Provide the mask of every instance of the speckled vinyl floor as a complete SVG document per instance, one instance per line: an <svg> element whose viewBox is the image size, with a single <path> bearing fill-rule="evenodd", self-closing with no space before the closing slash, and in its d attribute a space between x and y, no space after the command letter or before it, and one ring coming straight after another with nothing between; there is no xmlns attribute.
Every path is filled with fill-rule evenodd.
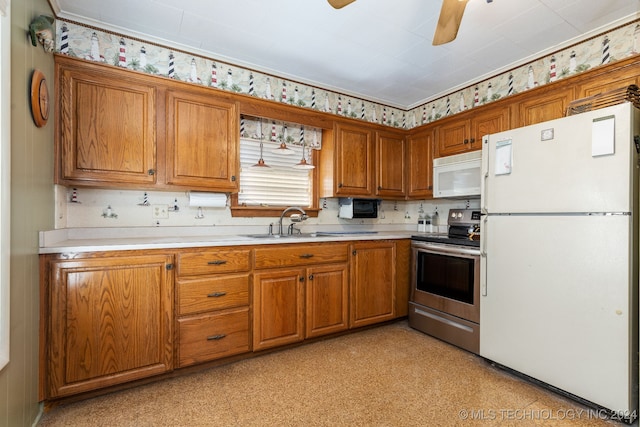
<svg viewBox="0 0 640 427"><path fill-rule="evenodd" d="M405 320L396 323L250 359L80 402L57 407L42 416L38 427L69 426L155 426L478 426L621 426L625 424L603 419L598 413L489 365L481 358L409 328Z"/></svg>

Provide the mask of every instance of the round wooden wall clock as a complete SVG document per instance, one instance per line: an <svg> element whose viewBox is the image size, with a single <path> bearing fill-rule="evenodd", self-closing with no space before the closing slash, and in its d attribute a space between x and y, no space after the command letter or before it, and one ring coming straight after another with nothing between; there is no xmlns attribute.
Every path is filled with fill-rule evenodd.
<svg viewBox="0 0 640 427"><path fill-rule="evenodd" d="M49 94L46 79L43 73L39 70L34 70L31 80L31 90L30 97L31 109L34 122L37 127L41 127L46 124L49 116Z"/></svg>

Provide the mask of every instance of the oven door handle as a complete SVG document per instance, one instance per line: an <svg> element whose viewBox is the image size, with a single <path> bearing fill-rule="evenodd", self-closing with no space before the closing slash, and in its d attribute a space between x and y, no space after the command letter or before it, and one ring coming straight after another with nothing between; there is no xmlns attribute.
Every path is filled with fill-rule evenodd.
<svg viewBox="0 0 640 427"><path fill-rule="evenodd" d="M487 253L486 249L487 241L488 220L488 216L484 214L483 221L481 239L480 262L480 288L481 296L487 296Z"/></svg>
<svg viewBox="0 0 640 427"><path fill-rule="evenodd" d="M479 253L478 249L468 249L463 247L448 245L440 244L436 244L414 243L412 247L420 251L428 251L432 253L439 254L444 254L466 256L473 256L477 257Z"/></svg>

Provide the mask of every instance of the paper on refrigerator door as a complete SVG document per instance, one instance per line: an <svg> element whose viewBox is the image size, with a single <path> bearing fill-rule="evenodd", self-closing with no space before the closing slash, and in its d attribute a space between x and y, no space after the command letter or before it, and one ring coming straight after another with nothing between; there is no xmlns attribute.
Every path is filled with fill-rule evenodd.
<svg viewBox="0 0 640 427"><path fill-rule="evenodd" d="M592 120L592 157L614 154L615 150L615 116L611 115L606 117L596 118Z"/></svg>
<svg viewBox="0 0 640 427"><path fill-rule="evenodd" d="M495 175L501 175L510 174L512 170L512 143L511 138L507 140L499 141L496 143L495 156Z"/></svg>

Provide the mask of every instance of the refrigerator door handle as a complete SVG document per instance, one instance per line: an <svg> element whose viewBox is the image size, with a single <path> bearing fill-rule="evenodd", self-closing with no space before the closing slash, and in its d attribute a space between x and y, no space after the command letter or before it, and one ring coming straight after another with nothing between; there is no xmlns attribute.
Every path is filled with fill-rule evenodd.
<svg viewBox="0 0 640 427"><path fill-rule="evenodd" d="M489 142L488 135L484 135L482 139L482 153L481 172L482 176L481 183L481 213L485 214L488 212L486 204L487 200L485 196L487 191L487 182L489 174L489 150L488 152Z"/></svg>
<svg viewBox="0 0 640 427"><path fill-rule="evenodd" d="M481 239L480 264L480 290L481 296L487 296L487 255L486 248L488 215L484 215L482 221L483 221Z"/></svg>

